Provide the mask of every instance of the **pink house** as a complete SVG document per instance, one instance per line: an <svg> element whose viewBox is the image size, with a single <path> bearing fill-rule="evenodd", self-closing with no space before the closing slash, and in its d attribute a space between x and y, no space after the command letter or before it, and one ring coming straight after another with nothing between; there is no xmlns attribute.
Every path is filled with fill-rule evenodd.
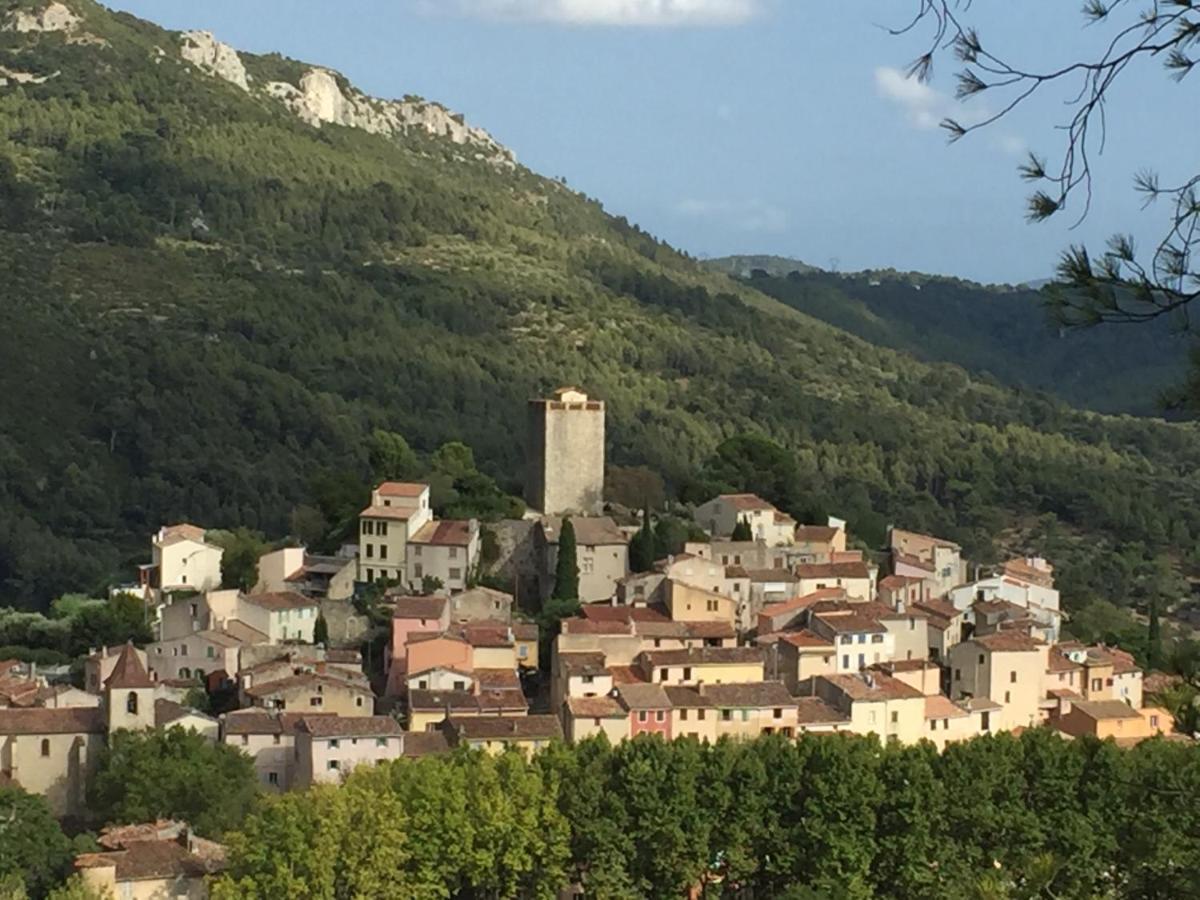
<svg viewBox="0 0 1200 900"><path fill-rule="evenodd" d="M425 633L416 632L411 635L406 646L406 657L407 667L403 669L394 664L389 675L388 694L395 695L404 693L405 675L409 672L420 672L438 668L451 669L466 673L474 673L474 651L472 645L464 638L455 634Z"/></svg>
<svg viewBox="0 0 1200 900"><path fill-rule="evenodd" d="M659 734L666 740L671 740L672 712L672 704L664 688L658 684L635 683L620 685L617 689L617 699L628 712L630 725L629 732L631 738L643 733Z"/></svg>
<svg viewBox="0 0 1200 900"><path fill-rule="evenodd" d="M433 596L397 596L393 601L392 631L390 649L389 682L392 677L392 672L398 665L401 676L407 669L407 647L410 635L422 633L439 633L449 628L450 606L446 598Z"/></svg>

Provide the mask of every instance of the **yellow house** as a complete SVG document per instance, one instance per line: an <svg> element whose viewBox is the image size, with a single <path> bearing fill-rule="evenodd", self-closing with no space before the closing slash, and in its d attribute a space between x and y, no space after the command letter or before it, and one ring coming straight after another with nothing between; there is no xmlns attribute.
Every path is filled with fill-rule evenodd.
<svg viewBox="0 0 1200 900"><path fill-rule="evenodd" d="M303 673L273 681L254 684L242 691L251 705L271 709L316 713L327 712L345 716L361 716L373 714L375 696L368 685L339 678L329 674Z"/></svg>
<svg viewBox="0 0 1200 900"><path fill-rule="evenodd" d="M185 824L171 821L161 821L148 824L105 828L97 840L103 850L76 856L75 866L87 888L98 896L120 898L124 900L158 900L169 897L202 900L208 897L206 878L223 870L225 866L225 848L221 845L195 836Z"/></svg>
<svg viewBox="0 0 1200 900"><path fill-rule="evenodd" d="M703 647L674 650L644 651L638 658L637 664L646 679L656 684L712 684L758 682L764 679L765 652L759 647Z"/></svg>
<svg viewBox="0 0 1200 900"><path fill-rule="evenodd" d="M410 690L407 700L408 720L407 730L411 732L422 732L430 730L447 719L463 720L482 717L494 718L525 717L528 713L528 704L520 688L516 690L480 690L476 692L465 690Z"/></svg>
<svg viewBox="0 0 1200 900"><path fill-rule="evenodd" d="M448 720L446 726L451 744L457 746L465 745L471 748L494 754L512 748L530 754L546 747L550 742L563 739L563 732L558 717L553 715L536 715L520 717L508 717L486 716Z"/></svg>
<svg viewBox="0 0 1200 900"><path fill-rule="evenodd" d="M1022 726L1029 727L1039 725L1041 720L1040 707L1044 694L1043 682L1048 666L1049 647L1033 638L1019 632L1003 631L972 638L953 647L950 652L951 684L950 692L953 700L965 697L986 698L1002 705L1003 709L993 723L993 727L1006 730Z"/></svg>
<svg viewBox="0 0 1200 900"><path fill-rule="evenodd" d="M699 689L700 694L712 702L715 712L717 735L741 738L752 738L767 734L778 733L791 737L797 733L798 716L796 703L787 689L781 682L759 682L741 684L704 684Z"/></svg>
<svg viewBox="0 0 1200 900"><path fill-rule="evenodd" d="M779 635L774 647L777 670L776 675L792 691L798 690L798 683L818 675L833 674L836 670L836 647L832 640L807 629L795 632L786 632Z"/></svg>
<svg viewBox="0 0 1200 900"><path fill-rule="evenodd" d="M817 677L813 683L815 695L850 718L850 731L860 734L876 734L883 740L893 740L905 743L914 743L925 737L925 697L920 691L901 681L883 673L866 671L852 674L837 674Z"/></svg>
<svg viewBox="0 0 1200 900"><path fill-rule="evenodd" d="M407 577L407 558L408 542L432 517L428 485L398 482L384 482L373 490L370 505L359 513L358 581L371 582L382 579L404 582Z"/></svg>
<svg viewBox="0 0 1200 900"><path fill-rule="evenodd" d="M961 705L956 704L944 695L936 694L925 697L925 720L928 732L925 736L936 745L939 750L943 750L947 744L957 741L966 740L984 733L982 725L982 711L968 709Z"/></svg>
<svg viewBox="0 0 1200 900"><path fill-rule="evenodd" d="M564 714L564 726L568 741L577 742L599 734L604 734L610 743L615 744L629 737L629 716L627 711L615 698L606 695L581 697L575 696L568 697L563 704Z"/></svg>
<svg viewBox="0 0 1200 900"><path fill-rule="evenodd" d="M718 593L688 585L669 579L666 592L670 619L679 622L711 621L732 623L736 615L736 600Z"/></svg>
<svg viewBox="0 0 1200 900"><path fill-rule="evenodd" d="M1111 700L1093 701L1078 700L1071 703L1066 711L1051 721L1056 729L1073 736L1091 735L1101 739L1112 738L1122 743L1135 743L1158 734L1170 733L1175 722L1169 712L1160 708L1135 709L1123 700Z"/></svg>
<svg viewBox="0 0 1200 900"><path fill-rule="evenodd" d="M716 742L718 735L718 713L713 700L703 694L698 688L683 686L668 686L664 689L671 706L671 720L670 737L675 738L694 738L703 742Z"/></svg>
<svg viewBox="0 0 1200 900"><path fill-rule="evenodd" d="M798 564L795 568L795 573L798 577L797 594L803 596L822 590L834 588L843 588L852 600L867 602L875 598L875 581L876 569L863 560L852 561Z"/></svg>

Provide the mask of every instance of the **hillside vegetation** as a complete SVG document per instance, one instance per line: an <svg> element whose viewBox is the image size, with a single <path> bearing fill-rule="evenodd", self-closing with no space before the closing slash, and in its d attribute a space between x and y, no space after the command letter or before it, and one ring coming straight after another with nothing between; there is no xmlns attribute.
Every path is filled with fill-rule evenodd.
<svg viewBox="0 0 1200 900"><path fill-rule="evenodd" d="M660 471L674 492L691 497L719 487L759 489L800 516L839 511L870 541L891 521L957 538L982 560L1025 547L1057 553L1073 596L1143 603L1173 547L1191 547L1200 533L1200 444L1195 426L1094 415L860 340L694 262L560 184L420 133L389 137L337 126L312 127L257 90L246 91L182 62L178 36L84 0L69 0L82 22L73 33L0 32L0 66L47 79L0 87L0 259L6 312L0 343L0 600L38 608L58 594L128 577L157 525L184 518L222 529L243 525L281 537L293 512L333 480L365 488L372 475L368 437L377 429L400 433L420 452L459 439L473 447L479 466L511 491L520 485L525 400L561 383L578 383L609 402L609 460ZM277 57L244 57L247 71L287 79L305 67ZM729 437L754 432L771 443L725 444ZM45 5L10 1L1 10Z"/></svg>

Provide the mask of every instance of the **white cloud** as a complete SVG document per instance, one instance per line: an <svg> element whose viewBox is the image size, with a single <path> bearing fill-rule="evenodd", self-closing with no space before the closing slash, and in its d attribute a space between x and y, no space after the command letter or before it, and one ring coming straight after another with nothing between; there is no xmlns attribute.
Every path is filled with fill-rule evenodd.
<svg viewBox="0 0 1200 900"><path fill-rule="evenodd" d="M913 125L922 129L934 129L948 113L951 103L947 97L915 77L908 77L900 70L890 67L877 67L874 73L876 88L881 96L895 103L906 111Z"/></svg>
<svg viewBox="0 0 1200 900"><path fill-rule="evenodd" d="M760 10L760 0L440 0L436 3L425 1L423 5L426 10L450 11L465 15L496 19L538 21L566 25L589 26L712 26L741 24L753 18Z"/></svg>
<svg viewBox="0 0 1200 900"><path fill-rule="evenodd" d="M788 213L784 210L756 199L736 202L716 201L688 198L676 204L676 213L692 218L719 221L740 231L766 233L778 233L786 230L790 221Z"/></svg>
<svg viewBox="0 0 1200 900"><path fill-rule="evenodd" d="M1025 140L1017 135L1008 134L1002 136L999 141L999 147L1005 153L1014 156L1024 156L1027 150L1027 145Z"/></svg>

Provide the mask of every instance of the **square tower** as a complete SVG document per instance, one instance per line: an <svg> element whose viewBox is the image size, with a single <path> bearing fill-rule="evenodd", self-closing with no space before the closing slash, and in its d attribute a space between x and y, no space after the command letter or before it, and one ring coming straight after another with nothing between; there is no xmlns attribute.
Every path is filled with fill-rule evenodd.
<svg viewBox="0 0 1200 900"><path fill-rule="evenodd" d="M602 510L605 457L605 406L603 402L588 398L586 393L573 386L556 390L552 399L531 399L528 409L529 447L525 500L530 507L546 515L560 515L566 513L596 514Z"/></svg>

